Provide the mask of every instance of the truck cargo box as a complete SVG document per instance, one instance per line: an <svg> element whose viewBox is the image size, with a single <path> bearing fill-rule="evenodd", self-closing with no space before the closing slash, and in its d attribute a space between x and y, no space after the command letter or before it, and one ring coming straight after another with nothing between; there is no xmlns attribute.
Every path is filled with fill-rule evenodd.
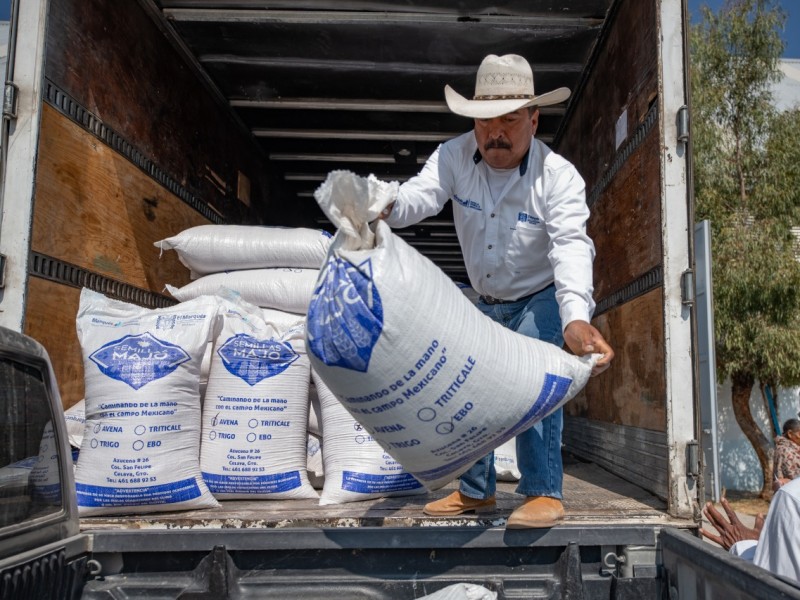
<svg viewBox="0 0 800 600"><path fill-rule="evenodd" d="M559 557L573 545L594 575L619 568L624 548L653 547L662 527L696 530L703 493L702 466L697 456L698 422L691 281L693 220L687 110L687 8L682 0L607 0L460 2L205 0L28 0L14 3L3 146L4 168L0 245L3 261L0 325L38 339L51 357L64 409L83 399L83 371L74 322L82 286L150 308L175 303L164 287L189 283L189 273L173 252L160 253L153 243L196 225L211 223L333 228L314 201L313 192L331 170L341 169L401 182L415 174L438 144L471 128L471 121L449 113L443 98L445 84L470 97L477 66L486 54L520 53L532 62L537 91L567 86L573 93L565 104L542 108L537 136L576 165L586 182L590 233L596 245L594 323L616 350L615 364L566 406L565 441L565 525L513 540L501 529L517 499L511 485L500 486L498 513L489 517L423 518L420 509L431 495L321 508L310 502L226 502L217 510L81 520L82 532L99 531L98 551L112 554L131 542L156 553L175 543L210 549L215 534L226 531L224 546L345 548L430 547L430 535L452 548L515 546L551 548ZM396 232L458 282L468 282L449 207L436 217ZM250 534L271 530L269 543ZM351 537L355 525L364 537ZM156 540L171 533L169 544Z"/></svg>

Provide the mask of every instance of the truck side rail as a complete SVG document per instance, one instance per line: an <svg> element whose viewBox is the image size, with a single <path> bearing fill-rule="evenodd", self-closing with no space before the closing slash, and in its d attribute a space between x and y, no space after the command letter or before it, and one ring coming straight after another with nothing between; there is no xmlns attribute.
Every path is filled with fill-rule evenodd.
<svg viewBox="0 0 800 600"><path fill-rule="evenodd" d="M778 577L746 560L732 555L727 552L681 530L666 528L659 535L664 572L664 585L669 587L663 597L673 600L747 600L757 598L761 600L780 599L800 599L800 584Z"/></svg>

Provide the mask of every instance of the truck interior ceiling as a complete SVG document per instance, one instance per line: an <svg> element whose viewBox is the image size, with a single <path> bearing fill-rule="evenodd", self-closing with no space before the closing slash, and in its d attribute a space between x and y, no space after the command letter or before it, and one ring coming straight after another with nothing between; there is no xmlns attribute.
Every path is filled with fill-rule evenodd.
<svg viewBox="0 0 800 600"><path fill-rule="evenodd" d="M535 89L542 92L564 86L578 94L612 0L589 0L561 3L550 0L513 0L490 4L474 0L421 2L337 1L158 0L152 12L221 102L230 106L241 125L253 135L269 165L273 212L268 218L281 224L332 228L314 201L313 192L331 170L341 169L401 182L416 174L437 145L472 128L471 120L451 113L444 102L443 87L448 83L464 96L472 97L477 66L487 54L518 53L528 58L534 67ZM397 233L456 280L467 280L448 205L439 216ZM569 102L541 109L537 136L557 150L562 124L569 109Z"/></svg>

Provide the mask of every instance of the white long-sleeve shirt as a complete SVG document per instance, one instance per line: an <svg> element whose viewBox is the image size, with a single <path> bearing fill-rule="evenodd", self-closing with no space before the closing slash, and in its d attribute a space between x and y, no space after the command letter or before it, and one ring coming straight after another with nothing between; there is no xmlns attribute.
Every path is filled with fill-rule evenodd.
<svg viewBox="0 0 800 600"><path fill-rule="evenodd" d="M773 497L758 542L753 559L755 564L775 574L789 578L800 583L800 479L795 479L779 488Z"/></svg>
<svg viewBox="0 0 800 600"><path fill-rule="evenodd" d="M453 200L454 222L471 284L479 294L507 300L515 300L539 291L554 282L563 327L575 320L589 321L594 310L592 265L595 245L585 232L589 211L585 201L585 183L573 165L534 138L530 150L495 202L490 191L486 165L479 153L474 133L469 132L439 145L419 174L400 186L394 207L386 222L393 228L405 227L439 213L449 199Z"/></svg>

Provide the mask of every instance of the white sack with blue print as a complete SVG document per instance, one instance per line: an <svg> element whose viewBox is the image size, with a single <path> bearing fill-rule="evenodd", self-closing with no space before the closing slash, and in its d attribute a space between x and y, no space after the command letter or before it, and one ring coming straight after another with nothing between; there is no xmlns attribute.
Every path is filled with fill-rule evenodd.
<svg viewBox="0 0 800 600"><path fill-rule="evenodd" d="M244 302L223 306L222 326L214 345L203 410L200 461L203 477L213 495L219 499L270 499L319 498L307 477L307 429L309 405L310 366L306 353L304 316L260 309Z"/></svg>
<svg viewBox="0 0 800 600"><path fill-rule="evenodd" d="M384 450L367 430L346 410L317 373L312 370L312 376L319 398L322 413L323 461L325 477L319 505L343 503L388 497L413 495L427 492L423 485L410 474L390 455Z"/></svg>
<svg viewBox="0 0 800 600"><path fill-rule="evenodd" d="M167 284L166 289L176 299L183 302L205 295L213 295L219 293L220 288L230 289L240 295L243 300L260 307L269 308L296 314L305 314L319 273L319 269L285 268L265 268L215 273L204 276L181 287L177 287Z"/></svg>
<svg viewBox="0 0 800 600"><path fill-rule="evenodd" d="M199 462L201 411L199 384L201 364L219 308L219 298L207 296L166 308L149 309L113 299L83 288L77 318L78 337L82 349L85 378L85 424L75 476L79 515L130 514L208 508L219 506L202 479Z"/></svg>
<svg viewBox="0 0 800 600"><path fill-rule="evenodd" d="M70 446L76 448L80 448L84 434L85 422L85 400L81 399L79 402L64 411L64 415L67 429L68 439Z"/></svg>
<svg viewBox="0 0 800 600"><path fill-rule="evenodd" d="M190 269L192 280L205 275L233 270L287 267L319 269L326 255L331 239L330 234L325 231L303 228L216 224L207 224L189 228L171 237L155 242L155 246L163 250L174 249L178 254L179 260Z"/></svg>
<svg viewBox="0 0 800 600"><path fill-rule="evenodd" d="M441 487L468 469L475 461L528 428L568 401L586 384L596 357L578 358L550 344L512 332L483 315L438 267L392 232L386 222L374 220L394 198L396 185L358 176L346 171L333 171L314 194L319 204L338 229L317 283L307 316L307 342L312 366L345 407L395 459L429 489Z"/></svg>

